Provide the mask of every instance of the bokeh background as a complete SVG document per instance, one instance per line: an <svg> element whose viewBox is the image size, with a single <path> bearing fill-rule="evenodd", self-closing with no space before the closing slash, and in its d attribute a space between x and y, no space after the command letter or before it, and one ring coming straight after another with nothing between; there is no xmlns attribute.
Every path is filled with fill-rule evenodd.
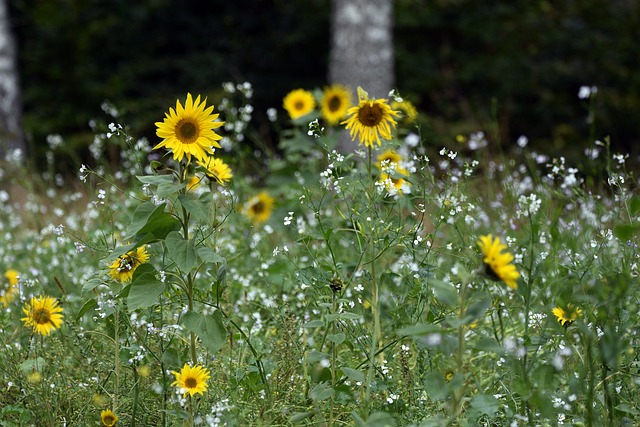
<svg viewBox="0 0 640 427"><path fill-rule="evenodd" d="M147 136L152 143L156 142L154 122L160 120L169 106L188 92L205 94L216 104L223 81L250 82L254 85L254 123L260 143L277 147L277 138L267 120L266 110L272 106L281 110L280 119L287 119L281 107L284 94L297 87L312 89L328 84L331 0L142 1L116 0L9 0L11 26L18 43L18 59L23 105L23 120L29 156L42 160L48 134L60 134L68 147L83 156L93 138L88 121L104 115L100 107L106 99L118 108L137 136ZM529 137L530 144L548 153L578 156L597 139L610 135L613 148L634 154L638 153L640 104L640 2L633 0L519 0L499 1L477 0L394 0L393 29L396 86L401 95L413 102L421 113L419 124L426 143L439 147L455 143L455 136L498 126L501 143L507 150L521 134ZM582 85L598 87L597 95L588 100L577 98Z"/></svg>

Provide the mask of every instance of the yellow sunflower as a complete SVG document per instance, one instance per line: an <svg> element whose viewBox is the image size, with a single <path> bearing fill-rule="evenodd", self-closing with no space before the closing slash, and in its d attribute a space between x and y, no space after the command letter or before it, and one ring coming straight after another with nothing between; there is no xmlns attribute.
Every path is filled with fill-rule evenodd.
<svg viewBox="0 0 640 427"><path fill-rule="evenodd" d="M158 149L163 147L172 151L174 160L180 162L185 155L189 163L192 156L203 161L206 156L213 153L212 147L220 147L218 141L222 138L213 130L225 124L216 120L220 114L213 114L214 106L206 107L206 99L201 102L199 95L194 102L189 92L184 107L178 99L176 109L170 108L170 112L165 114L164 122L156 122L157 129L156 135L164 139L153 148Z"/></svg>
<svg viewBox="0 0 640 427"><path fill-rule="evenodd" d="M62 314L63 308L59 306L58 300L51 297L40 296L31 298L30 302L22 309L26 317L21 319L27 327L32 327L33 331L45 336L49 335L51 331L60 327L64 316Z"/></svg>
<svg viewBox="0 0 640 427"><path fill-rule="evenodd" d="M337 125L345 115L352 103L351 98L351 94L348 88L339 84L334 84L328 87L325 87L320 108L322 116L329 125Z"/></svg>
<svg viewBox="0 0 640 427"><path fill-rule="evenodd" d="M134 251L130 251L120 256L110 265L109 270L110 268L109 274L112 278L121 282L127 282L131 281L134 272L140 265L149 261L149 255L146 251L146 246L144 245L139 247Z"/></svg>
<svg viewBox="0 0 640 427"><path fill-rule="evenodd" d="M191 176L187 181L187 185L186 187L187 191L192 191L197 189L200 185L201 180L202 178L198 176Z"/></svg>
<svg viewBox="0 0 640 427"><path fill-rule="evenodd" d="M172 371L176 378L176 379L171 385L179 388L186 398L187 393L191 396L197 393L203 395L207 390L207 381L210 377L209 371L205 368L199 365L192 367L185 363L180 372Z"/></svg>
<svg viewBox="0 0 640 427"><path fill-rule="evenodd" d="M507 252L503 253L502 251L507 248L507 245L501 243L500 238L493 239L491 234L488 235L481 236L477 243L480 247L484 255L484 262L486 266L486 270L490 277L504 282L512 289L518 289L517 280L520 276L520 274L512 263L514 256Z"/></svg>
<svg viewBox="0 0 640 427"><path fill-rule="evenodd" d="M275 200L266 192L262 191L257 195L250 199L245 206L244 212L252 222L256 224L262 223L268 220L272 212Z"/></svg>
<svg viewBox="0 0 640 427"><path fill-rule="evenodd" d="M576 319L582 315L582 310L578 307L574 307L570 304L567 304L566 308L558 307L553 308L552 311L556 317L558 322L563 326L568 326L572 324Z"/></svg>
<svg viewBox="0 0 640 427"><path fill-rule="evenodd" d="M229 166L221 159L212 157L208 157L205 161L198 161L198 164L204 168L206 175L218 182L219 184L223 185L230 181L233 176L232 172Z"/></svg>
<svg viewBox="0 0 640 427"><path fill-rule="evenodd" d="M392 139L391 129L396 127L397 123L394 119L400 116L397 111L392 110L385 99L369 99L367 93L359 87L358 92L359 104L348 109L347 114L348 118L340 124L346 124L345 128L349 130L353 141L358 136L361 145L363 144L368 147L373 147L374 143L381 145L381 137L388 140Z"/></svg>
<svg viewBox="0 0 640 427"><path fill-rule="evenodd" d="M391 109L400 111L402 116L405 123L411 123L416 119L417 115L417 111L414 105L410 101L404 100L400 102L394 101L390 104Z"/></svg>
<svg viewBox="0 0 640 427"><path fill-rule="evenodd" d="M103 426L107 427L111 427L115 426L119 418L118 417L112 410L108 409L109 410L105 410L101 411L101 421Z"/></svg>
<svg viewBox="0 0 640 427"><path fill-rule="evenodd" d="M377 161L376 166L380 169L382 169L382 163L386 161L388 165L389 164L394 163L398 166L402 160L402 156L394 150L388 149L382 153L377 156Z"/></svg>
<svg viewBox="0 0 640 427"><path fill-rule="evenodd" d="M16 270L10 269L5 272L4 277L6 279L0 282L0 300L4 305L5 307L14 300L18 289L17 287L19 280L19 274Z"/></svg>
<svg viewBox="0 0 640 427"><path fill-rule="evenodd" d="M310 113L315 109L315 98L311 92L303 89L297 89L288 93L283 100L283 107L288 112L291 119L294 120Z"/></svg>
<svg viewBox="0 0 640 427"><path fill-rule="evenodd" d="M405 169L396 167L392 174L386 173L381 173L379 177L379 182L383 183L388 193L397 194L403 194L405 189L410 185L403 177L409 176L409 172Z"/></svg>

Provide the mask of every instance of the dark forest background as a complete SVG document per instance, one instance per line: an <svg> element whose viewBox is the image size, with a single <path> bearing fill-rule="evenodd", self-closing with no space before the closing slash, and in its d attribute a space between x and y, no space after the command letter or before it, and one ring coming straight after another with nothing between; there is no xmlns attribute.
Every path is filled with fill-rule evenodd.
<svg viewBox="0 0 640 427"><path fill-rule="evenodd" d="M45 152L47 134L62 134L68 147L82 153L93 139L88 121L104 115L99 106L106 99L123 112L122 122L131 125L136 136L147 136L153 145L156 141L154 122L162 119L165 111L188 92L206 94L214 104L220 100L222 81L251 82L254 87L255 124L262 144L277 146L276 136L266 126L266 109L272 107L281 109L283 95L297 87L311 89L326 85L329 53L331 0L143 1L117 0L10 0L10 16L18 45L25 128L30 153L37 158ZM502 1L474 0L398 0L394 2L394 28L396 88L419 108L424 141L437 147L452 143L456 134L490 129L497 122L502 145L508 149L520 135L527 135L533 146L550 154L577 155L596 138L611 136L612 146L623 152L637 153L640 140L640 46L640 2L629 0L524 0ZM599 92L592 100L595 120L589 123L589 100L577 99L580 86L596 86Z"/></svg>

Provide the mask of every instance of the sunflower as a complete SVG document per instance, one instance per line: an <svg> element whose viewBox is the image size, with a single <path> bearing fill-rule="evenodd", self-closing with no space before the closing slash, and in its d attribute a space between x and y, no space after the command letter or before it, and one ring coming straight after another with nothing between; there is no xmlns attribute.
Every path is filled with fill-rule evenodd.
<svg viewBox="0 0 640 427"><path fill-rule="evenodd" d="M229 166L222 161L221 159L212 157L208 157L205 161L198 161L198 164L204 168L206 175L218 182L219 184L223 185L230 181L233 176L232 172Z"/></svg>
<svg viewBox="0 0 640 427"><path fill-rule="evenodd" d="M112 278L121 282L130 282L135 271L141 264L148 262L149 258L149 254L145 251L147 246L143 245L134 250L120 256L110 265L109 270L110 268L109 274Z"/></svg>
<svg viewBox="0 0 640 427"><path fill-rule="evenodd" d="M397 111L392 110L385 99L369 99L367 93L359 87L358 90L359 104L347 110L348 119L340 123L346 124L345 128L349 131L353 141L357 136L362 144L368 147L373 147L374 143L381 145L380 137L389 140L392 138L391 133L391 128L395 128L397 124L393 117L399 117Z"/></svg>
<svg viewBox="0 0 640 427"><path fill-rule="evenodd" d="M266 192L262 191L257 195L250 199L245 206L245 213L252 222L258 224L267 221L271 215L273 205L275 200Z"/></svg>
<svg viewBox="0 0 640 427"><path fill-rule="evenodd" d="M176 380L171 385L179 388L186 398L187 393L191 396L197 393L203 395L207 390L207 381L210 377L209 371L205 368L199 365L192 368L186 362L180 372L172 371L176 378Z"/></svg>
<svg viewBox="0 0 640 427"><path fill-rule="evenodd" d="M202 179L202 177L196 176L191 176L187 181L187 185L186 187L187 191L192 191L197 189L200 185L200 183Z"/></svg>
<svg viewBox="0 0 640 427"><path fill-rule="evenodd" d="M291 119L294 120L304 116L313 111L316 103L313 94L309 91L302 89L295 89L287 94L283 100L283 107L288 112Z"/></svg>
<svg viewBox="0 0 640 427"><path fill-rule="evenodd" d="M379 182L383 184L387 192L392 195L399 194L403 194L407 190L410 185L402 176L406 177L410 174L406 169L397 167L396 168L380 174L379 178Z"/></svg>
<svg viewBox="0 0 640 427"><path fill-rule="evenodd" d="M404 123L411 123L416 119L417 115L417 111L413 104L407 100L403 100L399 102L397 101L393 101L390 106L394 110L398 110L402 115Z"/></svg>
<svg viewBox="0 0 640 427"><path fill-rule="evenodd" d="M559 323L563 326L568 326L572 324L576 319L582 315L582 311L579 307L574 307L570 304L567 304L566 308L558 307L553 308L552 311L556 317Z"/></svg>
<svg viewBox="0 0 640 427"><path fill-rule="evenodd" d="M351 94L348 88L339 84L335 84L325 88L321 102L321 111L322 117L326 120L329 125L337 125L345 115L352 103L351 98Z"/></svg>
<svg viewBox="0 0 640 427"><path fill-rule="evenodd" d="M105 410L101 411L101 419L102 425L106 427L110 427L114 426L117 422L118 421L118 417L112 410L108 409L109 410Z"/></svg>
<svg viewBox="0 0 640 427"><path fill-rule="evenodd" d="M192 156L203 161L208 154L213 154L212 147L220 147L218 141L222 138L214 130L225 123L216 121L219 115L213 113L214 106L206 107L206 98L201 103L199 95L194 102L190 93L188 93L184 108L178 99L176 109L170 108L170 113L165 113L165 118L163 122L156 122L157 129L156 135L164 139L153 148L158 149L162 147L169 149L173 152L173 159L180 162L186 154L187 162L190 162Z"/></svg>
<svg viewBox="0 0 640 427"><path fill-rule="evenodd" d="M382 153L377 156L377 161L376 166L380 169L384 169L382 164L386 161L388 166L392 163L399 165L402 160L402 156L394 150L389 149Z"/></svg>
<svg viewBox="0 0 640 427"><path fill-rule="evenodd" d="M477 243L480 247L484 255L484 261L488 275L496 280L500 280L507 284L512 289L518 289L517 280L520 276L520 274L512 263L514 256L508 252L502 253L502 251L508 247L500 242L500 238L493 239L491 234L487 235L481 236Z"/></svg>
<svg viewBox="0 0 640 427"><path fill-rule="evenodd" d="M6 279L0 282L0 301L4 304L5 308L9 303L13 301L18 290L17 286L19 281L19 274L16 270L10 269L5 272L4 277Z"/></svg>
<svg viewBox="0 0 640 427"><path fill-rule="evenodd" d="M34 331L44 336L50 335L51 331L60 327L62 323L63 317L62 312L63 308L59 306L58 300L51 297L40 296L38 297L33 297L23 310L26 317L21 319L25 324L25 326L32 327Z"/></svg>

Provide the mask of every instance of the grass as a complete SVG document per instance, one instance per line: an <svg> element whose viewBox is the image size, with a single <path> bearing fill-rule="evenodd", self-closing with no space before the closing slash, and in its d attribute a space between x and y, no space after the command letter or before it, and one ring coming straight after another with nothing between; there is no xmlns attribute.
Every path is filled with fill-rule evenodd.
<svg viewBox="0 0 640 427"><path fill-rule="evenodd" d="M630 160L611 151L607 139L575 163L533 152L522 140L504 155L481 133L437 146L422 140L415 124L400 123L393 139L377 149L337 153L338 128L307 127L309 120L296 120L282 134L281 151L257 159L244 149L236 132L219 151L235 172L228 186L212 182L190 166L160 157L147 141L135 141L125 124L96 132L95 165L83 167L79 179L34 178L14 162L4 164L1 256L4 268L20 272L19 293L1 312L0 424L10 426L101 425L100 411L111 408L119 418L117 425L160 426L198 425L403 426L613 426L638 424L638 245L640 202ZM22 323L22 308L34 294L58 297L64 309L64 324L47 336L36 335ZM500 238L520 275L513 290L488 270L477 240L487 233ZM204 394L185 395L172 384L183 364L204 366L211 374ZM108 273L114 260L144 245L151 259L136 268L131 282L120 283ZM265 223L250 222L245 203L263 189L277 200ZM406 176L387 169L391 181L381 182L375 157L388 148L402 154ZM112 171L100 154L113 145L123 153L122 167ZM577 315L561 324L552 310L556 307ZM242 121L245 130L251 114L228 115L227 121ZM186 179L196 174L201 185L188 191Z"/></svg>

